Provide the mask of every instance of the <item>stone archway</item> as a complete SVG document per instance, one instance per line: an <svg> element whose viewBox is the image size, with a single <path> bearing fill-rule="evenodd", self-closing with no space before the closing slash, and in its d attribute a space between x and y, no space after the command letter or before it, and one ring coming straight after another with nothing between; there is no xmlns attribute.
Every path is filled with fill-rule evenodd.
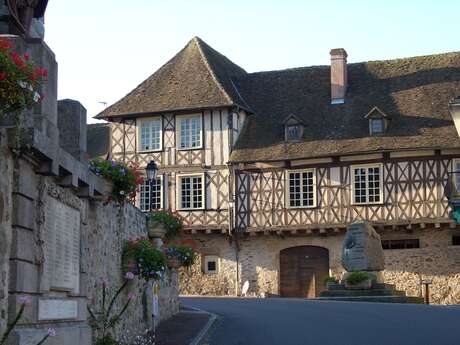
<svg viewBox="0 0 460 345"><path fill-rule="evenodd" d="M325 248L314 246L299 246L285 249L280 251L280 295L283 297L290 297L313 298L318 296L321 291L325 290L324 278L329 275L329 251Z"/></svg>

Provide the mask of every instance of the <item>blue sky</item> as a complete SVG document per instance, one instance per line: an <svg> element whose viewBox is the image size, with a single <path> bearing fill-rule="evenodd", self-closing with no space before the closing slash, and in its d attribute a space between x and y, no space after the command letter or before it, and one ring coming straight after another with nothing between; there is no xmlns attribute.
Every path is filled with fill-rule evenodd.
<svg viewBox="0 0 460 345"><path fill-rule="evenodd" d="M98 102L113 103L130 91L178 52L194 36L198 36L249 72L323 64L329 64L329 49L342 47L347 50L350 62L388 59L402 57L440 53L460 50L460 0L401 0L397 1L325 0L320 1L270 0L213 0L164 1L152 0L56 0L49 3L46 18L46 41L56 54L59 65L59 98L71 98L79 100L88 110L88 120L105 107Z"/></svg>

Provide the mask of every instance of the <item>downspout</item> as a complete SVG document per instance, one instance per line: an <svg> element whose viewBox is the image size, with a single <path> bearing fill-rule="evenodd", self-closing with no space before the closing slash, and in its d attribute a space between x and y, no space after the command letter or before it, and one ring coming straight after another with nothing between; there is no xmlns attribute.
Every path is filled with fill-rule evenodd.
<svg viewBox="0 0 460 345"><path fill-rule="evenodd" d="M235 196L234 191L236 190L235 185L235 171L233 165L228 161L227 165L229 172L229 177L228 190L229 200L228 209L229 211L228 234L231 242L234 242L235 254L235 262L236 266L235 273L235 295L238 296L239 294L239 283L240 279L239 264L239 246L238 239L235 233L235 217L236 213L235 206ZM231 154L234 143L233 140L233 109L229 107L228 114L229 148L229 157Z"/></svg>

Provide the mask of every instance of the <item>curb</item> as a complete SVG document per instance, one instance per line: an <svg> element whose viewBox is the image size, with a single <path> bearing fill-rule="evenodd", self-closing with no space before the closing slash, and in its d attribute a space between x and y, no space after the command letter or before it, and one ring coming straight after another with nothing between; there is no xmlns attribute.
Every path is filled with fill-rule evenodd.
<svg viewBox="0 0 460 345"><path fill-rule="evenodd" d="M191 307L188 308L195 310L194 311L190 311L190 313L200 313L209 314L210 317L208 321L203 327L194 339L188 344L190 345L199 345L200 343L204 338L207 334L209 330L217 319L217 316L213 313L208 312L197 308Z"/></svg>

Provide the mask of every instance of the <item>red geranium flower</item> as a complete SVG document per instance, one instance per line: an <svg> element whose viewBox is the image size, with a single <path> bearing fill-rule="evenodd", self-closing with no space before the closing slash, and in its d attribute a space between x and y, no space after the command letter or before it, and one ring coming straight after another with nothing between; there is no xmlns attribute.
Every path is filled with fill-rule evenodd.
<svg viewBox="0 0 460 345"><path fill-rule="evenodd" d="M12 48L13 45L12 44L10 41L4 38L0 38L0 49L2 50L6 50Z"/></svg>
<svg viewBox="0 0 460 345"><path fill-rule="evenodd" d="M24 55L25 62L26 61L28 61L30 57L29 53L26 52Z"/></svg>
<svg viewBox="0 0 460 345"><path fill-rule="evenodd" d="M6 74L5 72L0 72L0 81L1 81L5 80L7 75Z"/></svg>
<svg viewBox="0 0 460 345"><path fill-rule="evenodd" d="M24 61L22 59L17 52L13 51L11 54L12 59L15 64L20 67L24 67L25 65Z"/></svg>

